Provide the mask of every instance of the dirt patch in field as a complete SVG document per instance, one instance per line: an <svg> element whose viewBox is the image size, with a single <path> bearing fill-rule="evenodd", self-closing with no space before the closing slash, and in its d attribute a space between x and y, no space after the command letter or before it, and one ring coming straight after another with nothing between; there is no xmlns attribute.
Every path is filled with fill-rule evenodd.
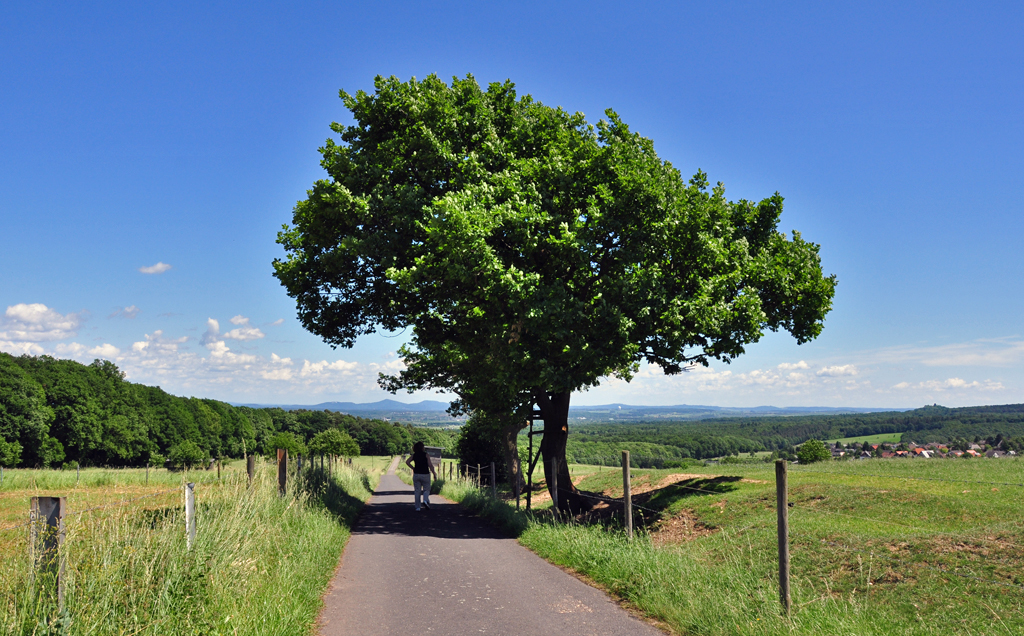
<svg viewBox="0 0 1024 636"><path fill-rule="evenodd" d="M654 526L651 535L654 545L659 546L678 545L702 537L709 536L718 530L705 526L691 510L684 510L674 517L660 521Z"/></svg>

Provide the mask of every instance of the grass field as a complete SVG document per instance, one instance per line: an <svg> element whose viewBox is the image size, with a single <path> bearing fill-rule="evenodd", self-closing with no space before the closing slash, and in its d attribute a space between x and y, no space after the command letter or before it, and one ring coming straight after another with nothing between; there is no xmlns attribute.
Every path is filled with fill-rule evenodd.
<svg viewBox="0 0 1024 636"><path fill-rule="evenodd" d="M712 465L684 475L672 470L633 470L634 514L642 528L633 542L625 541L621 527L621 501L611 503L590 521L554 522L544 510L551 500L538 496L538 513L529 518L467 486L448 484L442 492L490 515L539 555L577 572L681 634L1024 634L1024 460L868 460L789 467L790 532L793 612L789 619L781 616L778 594L774 465ZM582 489L613 500L622 496L622 472L573 466L573 474Z"/></svg>
<svg viewBox="0 0 1024 636"><path fill-rule="evenodd" d="M873 444L890 443L897 444L901 442L902 433L886 433L857 437L852 437L828 440L823 440L828 444L834 444L837 442L841 442L845 444L850 444L854 442Z"/></svg>
<svg viewBox="0 0 1024 636"><path fill-rule="evenodd" d="M151 469L147 485L145 470L82 469L80 482L74 471L6 470L0 496L0 633L24 635L61 634L273 634L288 635L308 633L319 611L322 594L348 536L348 527L376 485L378 472L340 467L333 475L307 470L301 481L292 475L286 497L277 493L276 466L260 462L252 488L248 487L243 462L227 465L218 481L216 470L180 473ZM28 556L27 515L31 496L66 496L71 513L65 520L66 603L60 612L45 578L32 579ZM184 481L196 482L197 534L193 549L186 550L182 502Z"/></svg>

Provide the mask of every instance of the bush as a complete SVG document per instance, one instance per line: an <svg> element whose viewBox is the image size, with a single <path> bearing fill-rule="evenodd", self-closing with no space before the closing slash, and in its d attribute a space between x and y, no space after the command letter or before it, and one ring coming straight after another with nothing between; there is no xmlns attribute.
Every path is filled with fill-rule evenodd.
<svg viewBox="0 0 1024 636"><path fill-rule="evenodd" d="M0 435L0 466L8 467L12 467L16 466L20 463L21 459L22 446L16 441L8 442Z"/></svg>
<svg viewBox="0 0 1024 636"><path fill-rule="evenodd" d="M173 467L180 468L191 468L206 463L209 454L192 441L186 440L171 447L168 454L168 458Z"/></svg>
<svg viewBox="0 0 1024 636"><path fill-rule="evenodd" d="M809 464L830 459L832 454L826 447L824 443L816 439L812 439L802 444L797 452L797 457L801 464Z"/></svg>
<svg viewBox="0 0 1024 636"><path fill-rule="evenodd" d="M267 440L265 448L265 455L272 458L276 457L276 450L281 449L286 450L290 457L308 454L308 450L301 438L290 432L279 432Z"/></svg>
<svg viewBox="0 0 1024 636"><path fill-rule="evenodd" d="M347 433L331 428L318 433L309 441L308 450L311 455L357 456L361 455L358 445Z"/></svg>

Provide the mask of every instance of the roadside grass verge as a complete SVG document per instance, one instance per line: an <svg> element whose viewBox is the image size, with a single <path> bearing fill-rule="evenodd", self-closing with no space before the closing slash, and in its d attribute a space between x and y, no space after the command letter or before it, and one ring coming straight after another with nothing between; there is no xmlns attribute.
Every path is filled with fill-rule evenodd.
<svg viewBox="0 0 1024 636"><path fill-rule="evenodd" d="M673 470L633 470L634 501L648 509L634 512L640 527L632 543L623 537L620 513L591 520L557 521L550 515L548 499L529 515L465 482L442 484L441 494L488 518L538 555L581 575L681 634L823 634L827 635L952 634L1024 634L1024 486L1024 462L1017 460L868 460L856 462L833 462L789 469L790 527L793 614L782 617L778 595L774 466L729 465ZM581 470L580 488L613 499L622 497L622 471Z"/></svg>
<svg viewBox="0 0 1024 636"><path fill-rule="evenodd" d="M1 534L4 551L0 566L0 633L24 635L65 634L175 634L196 635L273 634L288 635L309 633L321 606L321 596L333 572L353 522L377 483L377 476L343 467L330 476L316 468L289 478L289 490L284 497L277 494L276 466L260 462L251 489L242 470L196 487L197 537L192 549L187 551L181 493L185 475L163 476L165 483L150 484L153 491L174 490L127 504L116 504L141 490L135 482L83 487L71 493L29 488L4 493L24 515L31 495L68 495L71 514L66 520L67 534L62 555L66 564L65 606L58 609L52 585L41 577L33 579L28 556L27 527ZM113 506L85 512L84 502L98 499L94 489L113 490ZM35 483L61 488L52 475L34 475Z"/></svg>

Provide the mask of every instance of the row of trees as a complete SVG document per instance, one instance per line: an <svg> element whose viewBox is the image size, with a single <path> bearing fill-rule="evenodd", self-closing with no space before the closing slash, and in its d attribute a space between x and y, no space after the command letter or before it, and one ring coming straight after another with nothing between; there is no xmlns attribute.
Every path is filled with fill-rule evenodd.
<svg viewBox="0 0 1024 636"><path fill-rule="evenodd" d="M326 411L287 411L277 408L260 409L234 406L216 400L173 396L156 387L130 383L113 362L98 360L89 365L49 357L13 356L0 352L0 466L56 466L74 462L80 465L136 466L166 461L195 464L212 457L240 457L245 453L273 453L276 448L287 448L293 452L350 455L366 454L387 455L406 453L417 440L454 452L456 433L422 428Z"/></svg>

